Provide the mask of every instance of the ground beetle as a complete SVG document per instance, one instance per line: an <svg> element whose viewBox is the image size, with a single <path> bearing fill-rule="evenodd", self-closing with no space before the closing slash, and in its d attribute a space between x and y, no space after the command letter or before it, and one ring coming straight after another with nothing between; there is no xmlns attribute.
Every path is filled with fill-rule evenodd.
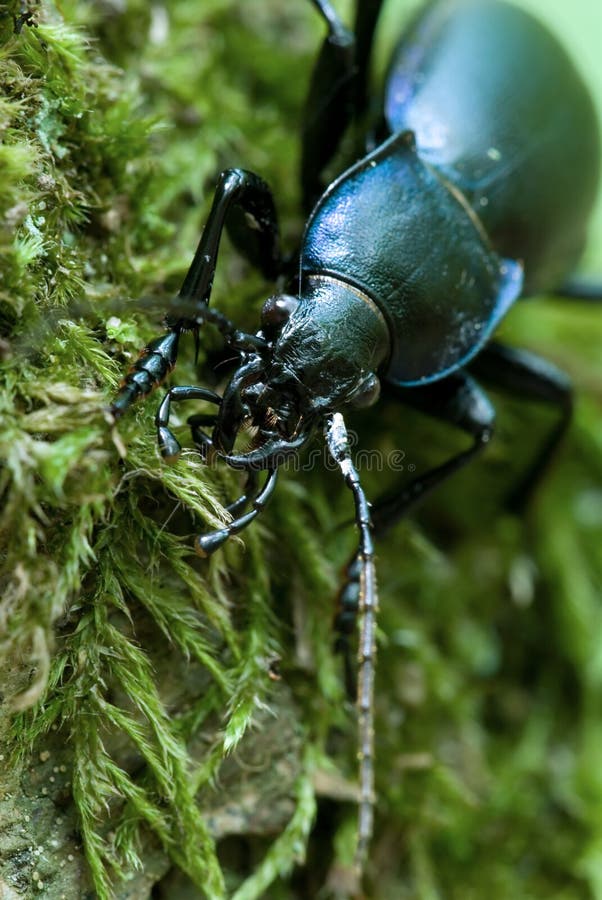
<svg viewBox="0 0 602 900"><path fill-rule="evenodd" d="M557 40L526 12L501 0L434 0L418 12L393 54L379 111L371 117L367 86L371 47L382 0L358 0L354 33L343 26L328 0L312 0L329 29L312 77L304 118L301 174L304 203L309 215L292 277L280 252L274 202L266 182L251 172L236 168L221 173L203 235L162 337L150 343L130 372L110 409L114 420L164 379L176 362L180 334L211 322L240 356L240 365L221 396L201 387L181 386L169 389L155 417L162 456L173 459L181 449L169 426L171 403L199 398L217 405L217 414L189 418L196 446L249 473L244 496L229 507L233 522L196 540L196 550L205 557L255 519L273 491L279 464L306 444L319 426L354 498L360 541L342 596L337 626L345 634L353 629L358 605L361 615L357 695L360 739L360 801L358 859L363 859L372 829L373 779L373 689L377 598L372 539L400 519L414 502L478 454L491 439L495 411L474 375L505 391L558 407L558 421L512 497L518 506L549 459L570 419L571 393L568 378L542 358L490 341L497 324L518 298L542 292L582 294L564 280L580 256L597 186L600 154L598 127L592 102L576 70ZM461 428L473 439L470 448L415 479L396 495L370 509L352 461L341 409L368 406L378 399L381 383L390 397ZM208 305L223 226L240 252L270 280L289 278L284 289L264 302L258 334L245 334ZM372 123L356 161L323 190L322 178L352 120ZM243 425L258 429L253 450L237 453L234 443ZM257 472L268 473L260 489ZM202 428L213 424L211 437Z"/></svg>

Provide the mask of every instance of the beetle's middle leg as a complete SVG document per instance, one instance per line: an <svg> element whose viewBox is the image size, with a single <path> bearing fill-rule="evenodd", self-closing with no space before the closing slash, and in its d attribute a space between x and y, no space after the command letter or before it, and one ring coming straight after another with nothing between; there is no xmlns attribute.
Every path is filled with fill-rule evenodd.
<svg viewBox="0 0 602 900"><path fill-rule="evenodd" d="M390 396L432 417L455 426L473 438L473 443L469 448L453 456L442 464L419 475L401 488L379 498L374 504L373 515L375 534L380 537L405 516L409 509L419 502L434 489L467 464L487 446L493 434L495 419L495 411L486 393L472 377L464 371L460 370L437 382L421 387L408 388L389 382L386 386Z"/></svg>

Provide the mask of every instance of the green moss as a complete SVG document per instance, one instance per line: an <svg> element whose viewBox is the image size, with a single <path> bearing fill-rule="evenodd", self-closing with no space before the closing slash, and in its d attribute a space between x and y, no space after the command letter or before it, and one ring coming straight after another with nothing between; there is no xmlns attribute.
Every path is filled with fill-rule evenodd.
<svg viewBox="0 0 602 900"><path fill-rule="evenodd" d="M232 473L206 467L190 452L169 468L158 459L153 433L154 400L142 404L111 431L102 411L140 347L159 332L164 298L177 289L191 258L219 168L237 164L260 172L273 187L290 247L301 229L296 180L299 118L320 27L304 4L179 0L166 7L133 1L119 4L62 0L39 9L38 25L13 33L14 2L0 21L0 342L2 389L0 393L0 633L4 703L0 725L5 761L0 817L8 824L0 841L3 880L21 893L72 896L159 895L291 898L342 893L352 885L354 727L329 634L337 577L353 546L354 534L336 526L350 517L350 498L335 474L318 467L285 475L263 520L206 563L192 557L192 535L217 524L239 485ZM546 413L499 399L499 434L486 459L460 475L378 548L381 607L377 701L378 819L365 891L374 898L602 898L600 584L602 449L602 318L597 308L539 301L516 310L504 326L505 337L553 359L573 376L579 398L574 426L553 471L524 522L500 514L502 496L529 452L530 437L548 424ZM366 446L403 449L407 465L423 469L453 447L454 436L410 412L382 406L354 422ZM225 244L213 294L216 305L252 329L265 287ZM177 382L218 381L206 357L214 339L206 335L195 370L192 342L184 343ZM371 497L378 493L384 473L366 473ZM602 271L602 258L595 245L589 257ZM283 682L272 680L279 659Z"/></svg>

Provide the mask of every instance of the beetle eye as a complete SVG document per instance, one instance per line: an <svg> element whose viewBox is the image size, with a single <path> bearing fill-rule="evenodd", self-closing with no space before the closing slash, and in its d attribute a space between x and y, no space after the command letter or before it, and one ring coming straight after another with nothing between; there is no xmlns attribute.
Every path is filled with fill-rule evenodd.
<svg viewBox="0 0 602 900"><path fill-rule="evenodd" d="M288 320L290 316L297 306L299 302L298 298L288 295L281 295L268 298L263 305L261 313L261 318L262 330L268 335L272 335L278 332Z"/></svg>
<svg viewBox="0 0 602 900"><path fill-rule="evenodd" d="M356 408L365 408L374 404L378 399L380 395L380 382L377 376L372 372L361 383L349 401L352 406Z"/></svg>

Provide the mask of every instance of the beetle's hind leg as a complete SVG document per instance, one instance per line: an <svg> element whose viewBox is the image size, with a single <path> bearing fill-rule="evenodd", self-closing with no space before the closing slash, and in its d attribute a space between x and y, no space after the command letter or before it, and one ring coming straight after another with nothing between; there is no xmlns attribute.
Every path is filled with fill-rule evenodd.
<svg viewBox="0 0 602 900"><path fill-rule="evenodd" d="M383 0L358 0L355 28L353 33L344 26L329 0L311 0L328 26L328 30L313 71L303 116L302 138L301 181L304 208L309 211L322 192L321 175L338 150L342 138L353 117L362 114L366 100L366 82L373 36Z"/></svg>

